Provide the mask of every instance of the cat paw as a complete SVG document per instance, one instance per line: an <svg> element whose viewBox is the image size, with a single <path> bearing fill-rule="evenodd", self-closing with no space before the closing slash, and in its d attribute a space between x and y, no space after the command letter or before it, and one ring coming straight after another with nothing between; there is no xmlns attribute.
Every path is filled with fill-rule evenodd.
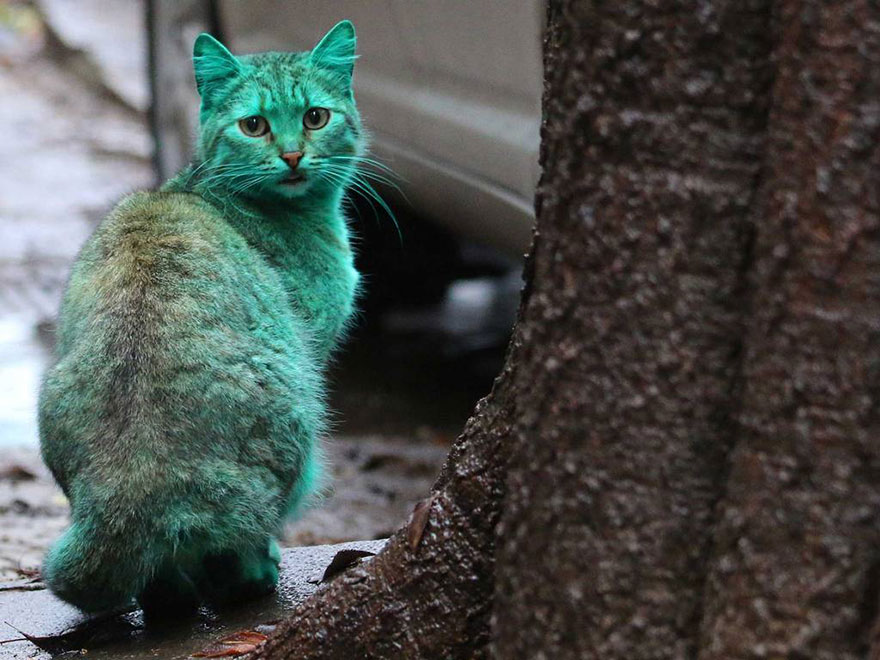
<svg viewBox="0 0 880 660"><path fill-rule="evenodd" d="M178 568L161 573L151 581L136 600L144 612L145 619L148 624L166 622L193 615L199 609L200 601L194 582Z"/></svg>
<svg viewBox="0 0 880 660"><path fill-rule="evenodd" d="M207 601L214 605L223 605L259 597L272 592L278 583L281 557L280 549L275 539L270 539L261 551L213 553L205 557L202 566L203 575L199 586Z"/></svg>

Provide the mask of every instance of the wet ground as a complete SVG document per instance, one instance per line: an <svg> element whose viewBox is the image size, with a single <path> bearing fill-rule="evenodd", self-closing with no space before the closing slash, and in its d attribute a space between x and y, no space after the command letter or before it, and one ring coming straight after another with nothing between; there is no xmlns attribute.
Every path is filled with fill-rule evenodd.
<svg viewBox="0 0 880 660"><path fill-rule="evenodd" d="M123 194L152 184L151 145L142 110L124 102L110 87L105 71L115 70L114 78L127 79L129 87L137 87L138 74L132 74L126 60L101 68L100 61L81 52L75 42L66 46L44 21L40 11L23 3L0 3L0 112L0 120L7 129L0 144L0 446L33 445L36 436L33 410L40 373L47 359L46 344L41 339L40 326L54 316L70 263L97 221ZM138 3L130 3L129 13L123 15L114 31L116 39L130 41L135 48L139 39ZM49 13L63 17L63 2L39 3ZM145 76L140 75L141 94L146 95ZM98 6L96 2L83 2L82 7ZM122 9L125 3L109 3Z"/></svg>
<svg viewBox="0 0 880 660"><path fill-rule="evenodd" d="M195 652L207 653L206 657L226 657L250 650L270 633L282 617L327 581L347 579L345 570L358 561L369 561L369 556L379 551L385 542L381 540L287 549L283 553L279 585L275 593L240 606L220 611L203 608L193 617L155 623L145 621L140 611L89 619L41 587L9 589L10 585L0 585L0 622L0 658L12 660L86 657L91 660L134 660L153 659L170 660L189 658ZM235 643L228 638L235 633ZM340 569L337 573L330 564ZM29 642L22 633L31 637Z"/></svg>

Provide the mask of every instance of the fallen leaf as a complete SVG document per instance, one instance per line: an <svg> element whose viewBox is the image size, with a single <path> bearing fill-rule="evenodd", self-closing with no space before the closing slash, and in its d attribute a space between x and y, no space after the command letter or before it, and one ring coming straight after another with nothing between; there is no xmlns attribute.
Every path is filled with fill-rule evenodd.
<svg viewBox="0 0 880 660"><path fill-rule="evenodd" d="M57 634L44 636L30 635L4 621L5 624L17 632L25 639L42 650L54 656L81 650L93 645L129 638L139 627L137 623L124 615L130 612L131 608L94 617L85 621L79 625ZM3 640L4 643L22 640Z"/></svg>
<svg viewBox="0 0 880 660"><path fill-rule="evenodd" d="M40 580L39 576L11 582L0 583L0 592L7 591L33 591L44 590L47 586Z"/></svg>
<svg viewBox="0 0 880 660"><path fill-rule="evenodd" d="M41 572L40 568L35 567L27 568L21 567L20 564L16 571L22 576L31 580L38 580L41 576Z"/></svg>
<svg viewBox="0 0 880 660"><path fill-rule="evenodd" d="M41 636L37 636L26 633L6 622L6 625L15 630L23 637L19 639L3 640L3 644L16 641L22 641L26 640L43 651L54 656L71 651L72 650L64 634L59 635Z"/></svg>
<svg viewBox="0 0 880 660"><path fill-rule="evenodd" d="M429 518L430 509L436 496L432 495L416 504L407 527L407 538L411 549L415 550L418 546Z"/></svg>
<svg viewBox="0 0 880 660"><path fill-rule="evenodd" d="M16 629L25 639L38 648L54 656L66 652L70 650L65 643L61 636L33 636Z"/></svg>
<svg viewBox="0 0 880 660"><path fill-rule="evenodd" d="M0 467L0 480L8 480L13 482L26 481L31 481L37 478L36 473L29 469L21 465L15 464Z"/></svg>
<svg viewBox="0 0 880 660"><path fill-rule="evenodd" d="M265 634L250 630L242 630L228 636L191 655L191 657L206 658L232 657L251 653L266 641L267 637Z"/></svg>
<svg viewBox="0 0 880 660"><path fill-rule="evenodd" d="M375 555L375 553L368 551L353 549L344 549L337 552L325 570L320 580L314 581L309 581L315 584L326 583L350 567L358 563L361 558Z"/></svg>

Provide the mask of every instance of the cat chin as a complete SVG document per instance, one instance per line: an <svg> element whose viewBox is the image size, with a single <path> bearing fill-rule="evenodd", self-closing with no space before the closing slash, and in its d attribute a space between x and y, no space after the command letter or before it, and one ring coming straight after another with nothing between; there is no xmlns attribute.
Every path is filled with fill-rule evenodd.
<svg viewBox="0 0 880 660"><path fill-rule="evenodd" d="M274 186L275 190L279 192L283 197L292 198L301 197L307 193L311 187L311 181L304 179L293 183L285 182L278 183Z"/></svg>

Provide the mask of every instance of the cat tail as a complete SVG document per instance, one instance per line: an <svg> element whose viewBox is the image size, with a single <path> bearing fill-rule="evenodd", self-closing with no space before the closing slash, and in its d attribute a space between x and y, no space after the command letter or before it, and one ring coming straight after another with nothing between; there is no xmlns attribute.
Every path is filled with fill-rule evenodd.
<svg viewBox="0 0 880 660"><path fill-rule="evenodd" d="M304 512L301 510L328 496L329 484L325 471L326 460L322 446L316 444L308 451L299 477L288 496L284 513L284 518L291 521L296 519Z"/></svg>
<svg viewBox="0 0 880 660"><path fill-rule="evenodd" d="M89 613L107 612L128 606L143 589L153 569L143 557L137 558L131 551L132 541L121 538L109 538L87 521L79 521L72 524L48 551L43 567L43 578L49 587L59 598Z"/></svg>

